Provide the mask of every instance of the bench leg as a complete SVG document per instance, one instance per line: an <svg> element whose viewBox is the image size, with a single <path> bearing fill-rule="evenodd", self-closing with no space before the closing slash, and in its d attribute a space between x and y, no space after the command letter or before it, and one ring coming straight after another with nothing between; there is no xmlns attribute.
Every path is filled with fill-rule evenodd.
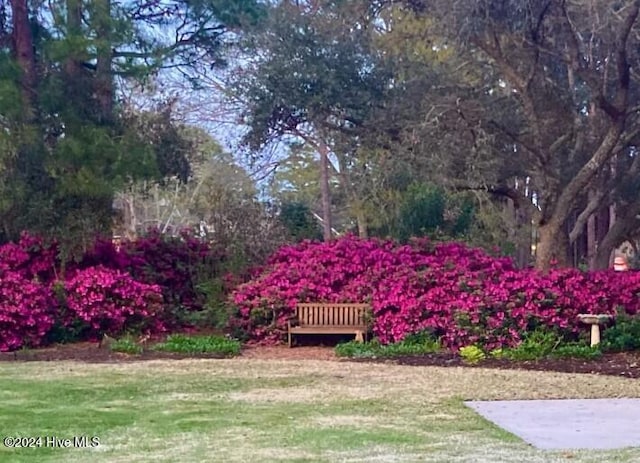
<svg viewBox="0 0 640 463"><path fill-rule="evenodd" d="M288 347L291 348L292 346L292 337L291 332L288 332Z"/></svg>
<svg viewBox="0 0 640 463"><path fill-rule="evenodd" d="M356 335L355 339L357 343L358 342L362 343L364 341L363 337L363 333L362 331L358 331L357 330Z"/></svg>

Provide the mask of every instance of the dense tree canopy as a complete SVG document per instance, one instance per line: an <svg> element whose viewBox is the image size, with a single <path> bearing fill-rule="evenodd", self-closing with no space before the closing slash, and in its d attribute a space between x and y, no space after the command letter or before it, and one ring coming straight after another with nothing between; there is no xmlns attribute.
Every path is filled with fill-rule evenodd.
<svg viewBox="0 0 640 463"><path fill-rule="evenodd" d="M506 189L514 177L530 177L535 194L539 239L536 265L546 269L554 260L567 263L567 244L581 233L588 216L600 207L616 203L619 218L599 246L600 266L606 266L611 251L631 228L637 228L637 189L621 179L636 168L635 143L639 128L637 119L638 83L634 70L638 63L638 2L628 2L532 1L426 1L405 3L406 8L392 6L389 16L414 14L413 19L429 26L411 39L426 41L433 50L451 50L456 66L445 74L448 88L436 88L424 93L431 99L429 107L436 130L430 135L454 133L458 144L455 165L492 188ZM495 163L482 163L479 170L457 157L460 152L473 153L483 149ZM472 75L471 91L464 91L467 77ZM463 121L465 127L455 127L454 120ZM618 190L620 194L615 202L611 192ZM624 194L617 186L626 185Z"/></svg>
<svg viewBox="0 0 640 463"><path fill-rule="evenodd" d="M1 1L0 6L0 147L1 151L0 206L2 239L15 238L24 228L63 238L71 248L85 245L98 232L111 232L114 192L135 180L177 176L186 180L189 169L185 161L184 143L171 127L170 121L146 120L127 112L123 102L117 96L118 88L142 83L162 68L183 68L198 63L219 64L230 32L242 25L256 22L264 10L257 2L230 0L128 2L124 4L103 0L63 0L44 3L30 3L25 0ZM167 128L157 135L142 129L160 125Z"/></svg>
<svg viewBox="0 0 640 463"><path fill-rule="evenodd" d="M244 129L241 145L255 154L284 141L269 194L287 214L291 229L315 235L309 217L320 217L325 241L344 231L394 236L433 233L511 248L525 266L535 248L535 265L544 270L557 263L606 267L615 248L640 236L639 158L637 144L640 131L638 74L640 1L503 0L283 0L272 2L232 0L164 1L57 0L47 3L0 0L0 206L2 239L14 238L23 229L42 230L66 237L74 246L113 226L114 198L148 193L150 184L167 202L178 190L192 220L233 222L230 212L258 200L258 187L232 157L196 160L199 150L192 134L176 121L171 104L148 111L135 111L119 93L138 85L150 90L157 73L171 70L173 78L185 77L182 100L191 98L195 81L204 92L221 92L243 109L231 121ZM274 217L276 209L239 215L243 217ZM206 203L217 194L220 200L221 215ZM245 185L240 192L223 179ZM221 65L229 65L226 72L212 76Z"/></svg>
<svg viewBox="0 0 640 463"><path fill-rule="evenodd" d="M319 155L320 185L325 240L332 237L332 218L329 176L337 173L344 189L349 190L346 155L353 150L358 131L374 108L382 103L390 77L373 47L370 2L297 2L281 1L270 10L269 19L254 32L252 43L258 52L252 72L242 75L238 85L246 103L245 121L249 128L243 141L248 145L256 148L287 137L303 142Z"/></svg>
<svg viewBox="0 0 640 463"><path fill-rule="evenodd" d="M352 165L362 165L369 175L350 176L349 189L362 202L383 197L384 185L389 185L394 177L411 181L427 179L452 189L482 192L507 202L514 211L513 234L533 219L538 268L569 263L569 246L587 238L589 265L606 268L613 248L638 231L639 196L637 186L637 78L638 2L540 1L424 1L376 2L371 16L352 14L351 19L367 17L371 36L370 55L389 65L394 75L365 118L355 125L359 130L350 133ZM325 15L336 5L355 5L359 2L326 2L314 2L313 17ZM378 188L365 188L367 178L376 178ZM325 50L323 43L316 40L316 49Z"/></svg>

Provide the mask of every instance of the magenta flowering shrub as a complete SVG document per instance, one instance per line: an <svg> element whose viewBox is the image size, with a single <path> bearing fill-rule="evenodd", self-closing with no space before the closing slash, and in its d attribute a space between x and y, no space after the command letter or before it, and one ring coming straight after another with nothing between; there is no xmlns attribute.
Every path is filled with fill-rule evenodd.
<svg viewBox="0 0 640 463"><path fill-rule="evenodd" d="M49 283L55 274L56 256L57 252L55 244L48 246L39 238L23 233L18 243L10 243L0 246L0 351L8 351L25 347L35 347L42 344L46 335L54 324L57 308L56 301L50 289Z"/></svg>
<svg viewBox="0 0 640 463"><path fill-rule="evenodd" d="M628 313L637 313L639 306L640 273L631 272L623 274L609 272L584 273L574 269L554 270L545 276L533 270L516 270L510 259L493 257L478 249L471 249L460 243L433 244L423 238L403 247L393 242L374 239L364 240L349 236L329 243L305 242L297 246L284 247L272 257L260 275L248 283L239 286L231 297L238 310L230 324L230 330L243 332L255 342L266 344L280 342L286 329L286 321L298 302L322 301L327 302L368 302L373 306L373 333L384 343L399 341L409 334L428 330L439 336L446 347L455 348L477 342L489 348L517 345L525 332L540 327L554 328L569 337L581 329L576 320L576 314L585 312L614 314L618 306L623 306Z"/></svg>
<svg viewBox="0 0 640 463"><path fill-rule="evenodd" d="M67 312L63 317L63 324L70 325L79 320L85 325L81 336L96 340L101 334L117 335L127 329L137 332L145 331L154 332L163 331L162 318L163 304L160 286L142 283L135 280L127 273L98 266L78 271L64 284Z"/></svg>
<svg viewBox="0 0 640 463"><path fill-rule="evenodd" d="M223 254L216 248L186 232L179 238L166 237L153 229L146 237L134 242L124 242L118 253L110 240L97 240L93 250L80 262L67 262L64 275L60 272L61 264L56 243L48 245L40 238L24 233L18 243L8 243L0 247L0 350L16 349L24 345L34 346L53 341L65 341L95 337L104 332L115 334L123 330L141 331L158 331L177 324L176 311L167 310L169 306L189 310L199 309L205 301L196 284L218 276L224 285L234 284L232 278L224 278L222 271Z"/></svg>
<svg viewBox="0 0 640 463"><path fill-rule="evenodd" d="M196 237L190 231L185 231L178 237L166 236L156 229L151 229L145 236L133 241L123 241L120 250L117 251L111 240L97 240L93 250L89 252L82 263L81 268L99 265L128 272L138 281L160 286L166 303L174 307L179 307L189 310L196 310L202 308L202 301L198 292L197 283L199 279L222 277L222 264L224 260L224 253L218 248Z"/></svg>
<svg viewBox="0 0 640 463"><path fill-rule="evenodd" d="M0 351L9 351L18 349L24 346L29 347L38 347L53 325L55 319L56 303L48 287L37 281L33 281L26 278L18 272L10 271L0 271Z"/></svg>
<svg viewBox="0 0 640 463"><path fill-rule="evenodd" d="M58 264L57 257L58 251L56 243L45 244L43 239L23 232L18 243L8 243L0 246L0 271L9 271L16 272L28 279L36 278L41 281L47 282L55 277Z"/></svg>

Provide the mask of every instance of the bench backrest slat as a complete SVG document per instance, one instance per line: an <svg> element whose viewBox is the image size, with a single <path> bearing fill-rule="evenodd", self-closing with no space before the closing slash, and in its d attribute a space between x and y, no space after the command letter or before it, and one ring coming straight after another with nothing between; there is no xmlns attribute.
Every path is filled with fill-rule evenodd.
<svg viewBox="0 0 640 463"><path fill-rule="evenodd" d="M366 326L366 315L370 308L369 304L325 304L301 303L296 306L296 314L301 325L346 326Z"/></svg>

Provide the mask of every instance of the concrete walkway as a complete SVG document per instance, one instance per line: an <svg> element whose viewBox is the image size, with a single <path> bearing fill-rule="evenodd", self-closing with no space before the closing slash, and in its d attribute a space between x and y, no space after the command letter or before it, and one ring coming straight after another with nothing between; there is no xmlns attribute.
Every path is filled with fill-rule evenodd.
<svg viewBox="0 0 640 463"><path fill-rule="evenodd" d="M628 447L640 447L640 399L588 399L584 400L541 400L519 401L473 401L464 403L475 410L485 418L540 449L616 449Z"/></svg>

